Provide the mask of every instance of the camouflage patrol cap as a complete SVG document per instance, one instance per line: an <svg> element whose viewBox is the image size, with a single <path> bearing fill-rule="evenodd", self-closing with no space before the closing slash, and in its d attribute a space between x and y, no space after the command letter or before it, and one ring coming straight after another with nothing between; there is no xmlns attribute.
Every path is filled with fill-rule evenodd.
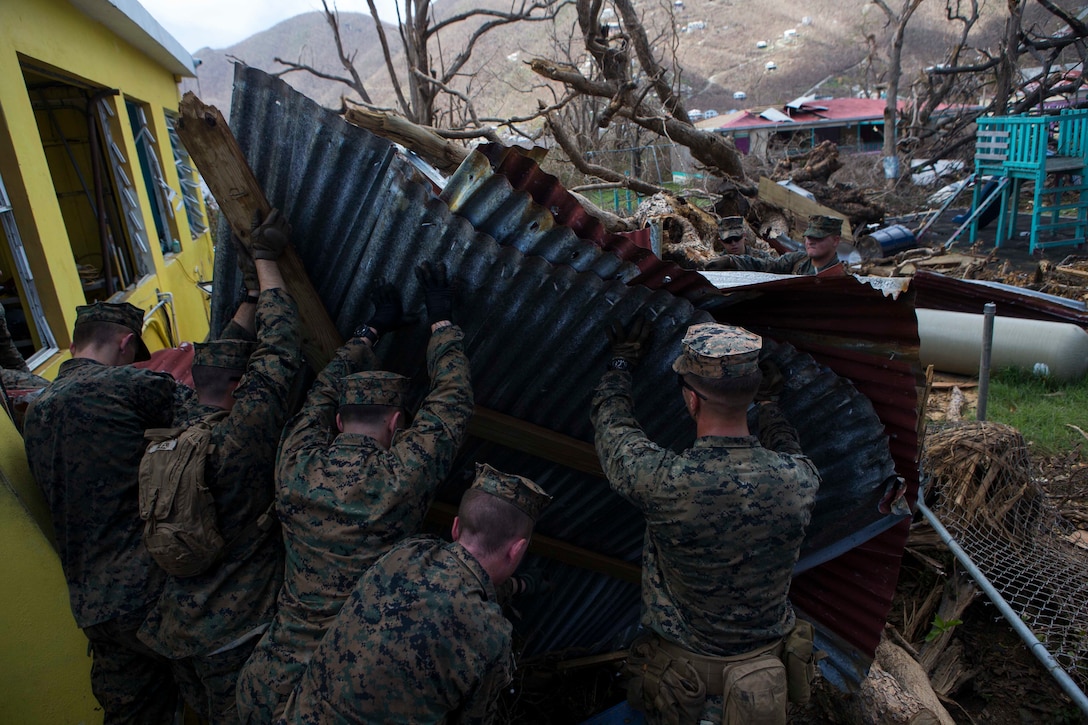
<svg viewBox="0 0 1088 725"><path fill-rule="evenodd" d="M91 322L103 322L122 326L134 333L137 346L135 361L139 362L150 359L150 354L142 338L143 320L143 310L129 303L110 303L98 301L92 304L76 307L77 315L74 327Z"/></svg>
<svg viewBox="0 0 1088 725"><path fill-rule="evenodd" d="M194 351L193 366L206 366L243 371L247 368L249 359L256 347L256 343L250 341L233 339L220 339L194 345Z"/></svg>
<svg viewBox="0 0 1088 725"><path fill-rule="evenodd" d="M821 238L834 235L840 237L842 230L842 218L819 215L812 215L809 219L808 226L804 232L803 236L817 238Z"/></svg>
<svg viewBox="0 0 1088 725"><path fill-rule="evenodd" d="M503 473L486 464L477 463L476 475L471 487L495 496L512 504L535 521L543 510L553 499L531 480L517 475Z"/></svg>
<svg viewBox="0 0 1088 725"><path fill-rule="evenodd" d="M690 326L682 341L682 351L673 364L673 370L680 374L691 374L708 378L738 377L756 372L758 368L758 358L762 345L762 337L742 328L715 323L703 323Z"/></svg>
<svg viewBox="0 0 1088 725"><path fill-rule="evenodd" d="M410 379L389 371L368 371L347 375L342 381L339 406L354 405L382 405L403 408L409 388Z"/></svg>
<svg viewBox="0 0 1088 725"><path fill-rule="evenodd" d="M744 236L744 225L743 218L739 216L722 217L718 222L719 236L720 240L727 240Z"/></svg>

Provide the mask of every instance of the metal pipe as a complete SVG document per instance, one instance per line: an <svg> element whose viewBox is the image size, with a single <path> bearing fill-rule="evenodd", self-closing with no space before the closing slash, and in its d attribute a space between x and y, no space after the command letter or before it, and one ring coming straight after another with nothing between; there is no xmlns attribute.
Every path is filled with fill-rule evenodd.
<svg viewBox="0 0 1088 725"><path fill-rule="evenodd" d="M954 540L950 532L942 525L934 512L927 507L920 498L916 506L963 567L998 609L1031 652L1045 667L1061 688L1084 714L1088 715L1088 698L1065 671L1062 666L1038 639L961 547Z"/></svg>
<svg viewBox="0 0 1088 725"><path fill-rule="evenodd" d="M984 315L982 344L979 371L979 380L978 401L976 409L976 420L985 422L987 413L988 393L993 341L994 321L996 310L996 304L991 302L984 305Z"/></svg>
<svg viewBox="0 0 1088 725"><path fill-rule="evenodd" d="M174 311L172 293L157 292L157 302L149 311L145 313L143 324L145 328L150 320L159 309L164 309L164 312L167 316L167 343L172 346L176 347L178 343L177 338L178 334L177 329L176 315ZM172 324L173 329L170 329Z"/></svg>

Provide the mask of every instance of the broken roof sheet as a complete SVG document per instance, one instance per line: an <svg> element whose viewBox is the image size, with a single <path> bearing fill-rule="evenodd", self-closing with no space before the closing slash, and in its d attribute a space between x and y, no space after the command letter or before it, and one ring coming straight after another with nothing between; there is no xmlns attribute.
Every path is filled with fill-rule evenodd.
<svg viewBox="0 0 1088 725"><path fill-rule="evenodd" d="M369 314L367 297L378 279L388 279L404 291L407 310L422 310L422 296L412 270L420 260L445 261L458 287L455 316L465 331L477 405L510 417L501 436L477 422L457 461L457 472L439 491L440 502L455 503L476 460L535 479L557 498L537 525L550 553L527 564L542 569L556 584L554 593L519 606L526 617L517 624L528 654L570 649L597 650L611 648L638 620L639 590L629 574L640 559L644 524L640 513L613 493L591 465L571 466L565 454L592 441L588 402L608 356L604 333L611 321L646 314L654 326L652 347L635 380L636 412L652 438L667 447L684 448L694 437L675 388L657 381L674 379L669 369L687 325L712 318L669 290L627 282L646 276L633 273L626 259L551 224L525 206L523 193L508 182L493 202L508 211L487 214L492 226L510 228L501 238L524 239L526 219L539 220L541 236L527 251L505 244L452 212L389 143L350 125L258 70L238 68L231 126L270 203L282 209L293 225L295 245L329 313L344 335ZM854 386L810 356L784 344L775 350L792 374L783 406L802 431L802 444L827 476L800 566L815 566L794 582L794 599L820 626L842 680L856 680L867 666L887 612L902 550L902 517L877 513L875 505L904 454L893 444L889 459L886 434L898 435L908 422L886 421ZM886 398L902 394L903 363L886 340L901 331L894 325L859 337L818 335L806 344L837 364L856 367L859 378L874 391L887 381ZM422 326L385 337L377 349L387 367L426 382L422 358L427 334ZM824 308L834 317L864 301L864 324L879 327L880 310L902 307L867 287L844 298L828 287ZM238 282L227 243L216 260L215 327L225 324ZM714 302L774 332L755 308L764 294L757 289L726 298L715 292ZM548 196L561 197L559 184L532 173ZM876 349L891 360L894 376L871 364ZM796 286L799 296L816 279L809 277ZM475 206L474 194L465 193L466 209ZM825 330L851 327L840 319Z"/></svg>
<svg viewBox="0 0 1088 725"><path fill-rule="evenodd" d="M1070 323L1088 329L1088 306L1085 302L1059 297L1001 283L977 280L963 280L924 270L920 270L915 274L911 283L917 294L917 306L922 308L981 314L986 303L995 302L998 316Z"/></svg>

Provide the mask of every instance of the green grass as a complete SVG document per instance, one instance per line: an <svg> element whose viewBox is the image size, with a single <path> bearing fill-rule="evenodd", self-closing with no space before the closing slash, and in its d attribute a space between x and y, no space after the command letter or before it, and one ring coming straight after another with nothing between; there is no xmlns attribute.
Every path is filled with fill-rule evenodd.
<svg viewBox="0 0 1088 725"><path fill-rule="evenodd" d="M1018 429L1037 453L1052 455L1078 448L1084 457L1088 457L1088 443L1083 435L1066 424L1075 425L1088 433L1088 377L1069 383L1060 383L1049 378L1036 376L1026 370L1010 368L998 371L991 377L987 410L987 419L1010 425Z"/></svg>

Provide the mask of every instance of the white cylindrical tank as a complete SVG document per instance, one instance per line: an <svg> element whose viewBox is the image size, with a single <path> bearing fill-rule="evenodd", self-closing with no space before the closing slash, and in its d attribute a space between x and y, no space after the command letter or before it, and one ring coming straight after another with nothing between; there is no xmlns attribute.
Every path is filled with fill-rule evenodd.
<svg viewBox="0 0 1088 725"><path fill-rule="evenodd" d="M1088 332L1074 324L1005 317L997 316L995 320L991 364L992 368L1017 367L1033 370L1038 362L1046 365L1051 376L1060 381L1075 381L1088 373ZM931 364L940 371L971 375L978 375L982 343L983 315L918 308L917 314L920 343L920 358L923 365Z"/></svg>

